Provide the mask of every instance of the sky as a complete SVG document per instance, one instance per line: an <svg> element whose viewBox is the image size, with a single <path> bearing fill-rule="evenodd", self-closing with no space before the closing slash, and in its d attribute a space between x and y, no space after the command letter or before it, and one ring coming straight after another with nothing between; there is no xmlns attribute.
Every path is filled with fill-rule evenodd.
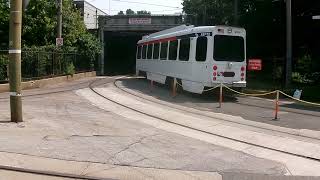
<svg viewBox="0 0 320 180"><path fill-rule="evenodd" d="M117 14L121 10L125 12L127 9L131 9L135 11L144 10L151 11L152 14L170 14L181 13L182 11L182 0L86 0L90 3L101 9L107 13L113 15Z"/></svg>

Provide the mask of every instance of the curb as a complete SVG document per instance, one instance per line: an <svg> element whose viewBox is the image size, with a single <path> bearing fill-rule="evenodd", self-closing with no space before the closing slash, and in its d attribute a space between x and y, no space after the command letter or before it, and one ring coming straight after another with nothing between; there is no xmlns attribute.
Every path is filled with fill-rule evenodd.
<svg viewBox="0 0 320 180"><path fill-rule="evenodd" d="M55 84L60 83L77 80L82 78L89 77L95 77L96 75L96 71L91 71L93 72L87 72L75 74L73 76L69 75L51 78L38 80L33 81L23 82L21 83L22 89L23 90L39 88L43 87L50 84ZM9 92L9 84L0 84L0 93L7 92Z"/></svg>
<svg viewBox="0 0 320 180"><path fill-rule="evenodd" d="M220 113L209 112L183 106L167 102L151 97L149 97L133 90L127 88L123 88L123 86L121 80L117 80L115 83L115 86L125 92L129 94L138 96L140 98L148 100L152 102L156 102L165 106L175 108L180 110L197 114L201 114L210 118L214 118L220 120L251 127L283 133L295 136L320 140L320 132L318 131L304 129L300 129L300 130L283 127L257 122L252 121L241 118L243 117L238 116L226 115L222 118ZM119 85L117 82L120 82Z"/></svg>
<svg viewBox="0 0 320 180"><path fill-rule="evenodd" d="M222 176L217 172L194 171L190 171L170 169L160 169L149 167L140 167L120 165L116 165L100 163L85 161L76 161L60 159L55 159L47 157L36 156L6 152L0 152L1 166L5 166L14 169L25 171L30 171L29 173L36 175L38 171L39 172L48 172L54 175L68 175L76 177L83 177L83 179L91 179L109 179L134 180L151 179L161 180L166 179L190 179L194 180L198 179L213 180L222 180Z"/></svg>

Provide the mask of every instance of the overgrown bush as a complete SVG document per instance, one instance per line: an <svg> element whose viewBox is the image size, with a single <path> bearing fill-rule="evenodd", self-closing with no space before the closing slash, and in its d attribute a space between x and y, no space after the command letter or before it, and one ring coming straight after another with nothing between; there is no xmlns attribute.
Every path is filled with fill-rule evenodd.
<svg viewBox="0 0 320 180"><path fill-rule="evenodd" d="M310 55L308 54L306 54L300 58L298 58L296 65L296 71L303 75L306 75L304 74L308 73L312 72L313 68L312 70L312 59Z"/></svg>
<svg viewBox="0 0 320 180"><path fill-rule="evenodd" d="M65 74L68 75L74 75L75 73L75 65L74 67L73 63L69 63L69 65L68 63L65 69Z"/></svg>
<svg viewBox="0 0 320 180"><path fill-rule="evenodd" d="M316 72L312 73L307 76L309 80L310 79L313 83L317 83L319 86L320 80L320 72Z"/></svg>
<svg viewBox="0 0 320 180"><path fill-rule="evenodd" d="M9 63L8 59L8 55L0 55L0 81L6 80L7 76L7 71L8 61Z"/></svg>
<svg viewBox="0 0 320 180"><path fill-rule="evenodd" d="M298 72L293 72L292 74L292 78L293 82L300 83L310 83L311 81L310 80L306 78L306 76L301 74Z"/></svg>
<svg viewBox="0 0 320 180"><path fill-rule="evenodd" d="M273 76L274 80L281 80L283 76L283 67L278 66L274 68L273 71Z"/></svg>

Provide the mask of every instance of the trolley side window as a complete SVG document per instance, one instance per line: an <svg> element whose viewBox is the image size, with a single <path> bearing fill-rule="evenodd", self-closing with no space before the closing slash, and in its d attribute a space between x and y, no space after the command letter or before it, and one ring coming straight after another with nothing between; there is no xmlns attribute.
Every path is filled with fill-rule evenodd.
<svg viewBox="0 0 320 180"><path fill-rule="evenodd" d="M178 41L176 40L172 41L170 41L169 54L169 60L175 60L177 59L177 55Z"/></svg>
<svg viewBox="0 0 320 180"><path fill-rule="evenodd" d="M153 59L154 59L158 60L159 58L159 51L160 53L159 49L160 47L159 43L157 43L155 44L154 45Z"/></svg>
<svg viewBox="0 0 320 180"><path fill-rule="evenodd" d="M245 59L244 37L235 36L217 35L216 35L214 38L214 60L217 61L226 61L239 62L243 62Z"/></svg>
<svg viewBox="0 0 320 180"><path fill-rule="evenodd" d="M190 39L188 38L184 39L181 39L180 42L179 56L179 60L182 61L187 61L189 60L190 44Z"/></svg>
<svg viewBox="0 0 320 180"><path fill-rule="evenodd" d="M152 59L152 58L153 44L149 44L148 46L147 59Z"/></svg>
<svg viewBox="0 0 320 180"><path fill-rule="evenodd" d="M142 46L138 46L137 53L137 59L141 59L141 56Z"/></svg>
<svg viewBox="0 0 320 180"><path fill-rule="evenodd" d="M147 49L147 45L143 45L142 52L142 59L146 59Z"/></svg>
<svg viewBox="0 0 320 180"><path fill-rule="evenodd" d="M167 60L168 48L168 42L165 42L161 43L161 48L160 59L163 60Z"/></svg>
<svg viewBox="0 0 320 180"><path fill-rule="evenodd" d="M197 38L196 55L196 61L202 62L206 61L207 57L207 47L208 41L207 37L199 37Z"/></svg>

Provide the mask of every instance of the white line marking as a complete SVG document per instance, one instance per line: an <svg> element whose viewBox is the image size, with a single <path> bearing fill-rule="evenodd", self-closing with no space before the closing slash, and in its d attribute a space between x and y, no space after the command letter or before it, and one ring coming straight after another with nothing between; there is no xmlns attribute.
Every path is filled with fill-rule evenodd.
<svg viewBox="0 0 320 180"><path fill-rule="evenodd" d="M21 54L21 50L16 50L18 49L14 50L9 50L9 54Z"/></svg>
<svg viewBox="0 0 320 180"><path fill-rule="evenodd" d="M23 95L16 93L18 92L10 92L10 96L16 96L14 97L21 96Z"/></svg>

